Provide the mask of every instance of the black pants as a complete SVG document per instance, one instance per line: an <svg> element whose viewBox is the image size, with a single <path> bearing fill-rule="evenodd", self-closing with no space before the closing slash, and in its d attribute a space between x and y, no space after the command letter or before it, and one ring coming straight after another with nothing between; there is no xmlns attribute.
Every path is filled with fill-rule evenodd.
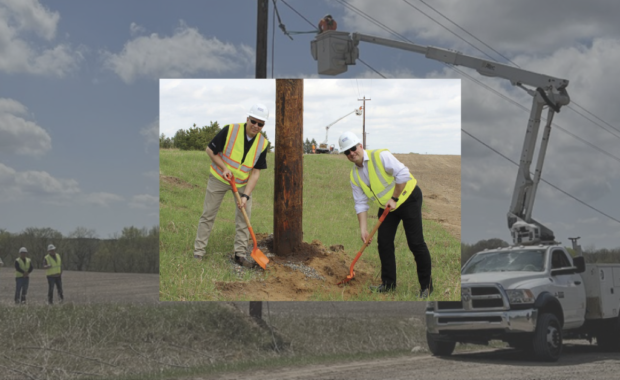
<svg viewBox="0 0 620 380"><path fill-rule="evenodd" d="M413 254L416 262L418 278L421 289L429 288L431 280L431 260L430 253L424 239L422 221L422 205L423 197L420 189L417 185L406 201L401 204L397 209L387 215L378 230L378 247L381 264L381 275L383 284L389 287L396 287L396 271L395 248L394 240L397 232L398 226L402 220L408 245L410 250ZM380 217L384 210L380 208L378 212L378 217Z"/></svg>
<svg viewBox="0 0 620 380"><path fill-rule="evenodd" d="M48 282L48 303L51 304L53 303L53 294L54 286L56 286L59 297L62 302L64 298L63 295L62 283L60 275L56 277L52 276L48 276L47 278Z"/></svg>

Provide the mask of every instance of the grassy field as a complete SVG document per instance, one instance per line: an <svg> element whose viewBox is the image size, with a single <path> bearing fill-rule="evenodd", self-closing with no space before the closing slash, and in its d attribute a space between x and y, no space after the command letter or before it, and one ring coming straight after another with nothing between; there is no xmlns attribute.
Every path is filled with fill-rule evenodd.
<svg viewBox="0 0 620 380"><path fill-rule="evenodd" d="M215 287L215 281L251 281L270 273L247 272L240 277L233 269L229 257L232 253L234 234L234 203L232 193L228 194L220 209L207 247L205 260L198 262L192 258L193 246L198 220L201 215L210 161L206 153L194 151L160 150L160 300L225 300ZM304 159L303 218L303 240L309 243L316 239L327 247L340 244L344 246L350 262L362 245L348 178L351 166L344 156L326 155L305 155ZM433 260L433 276L435 291L432 300L452 300L460 298L460 243L435 222L424 220L425 237ZM419 289L414 258L408 248L402 225L396 236L396 247L398 288L394 294L387 296L364 292L349 300L416 300ZM263 170L258 184L253 193L252 225L256 233L273 233L273 182L274 154L268 154L268 170ZM380 283L380 265L375 239L360 258L375 268L374 283ZM311 300L334 300L334 293L317 290ZM376 217L377 209L373 206L369 212L369 231L377 221Z"/></svg>
<svg viewBox="0 0 620 380"><path fill-rule="evenodd" d="M0 348L0 378L7 380L26 379L144 379L175 378L197 374L210 374L225 371L240 371L252 368L272 368L283 366L374 358L408 354L413 347L422 346L421 353L425 353L424 325L420 316L405 318L361 318L357 316L322 317L303 315L292 319L286 315L270 317L265 310L265 324L260 325L228 304L208 302L204 303L172 303L155 306L124 304L8 307L0 308L0 334L2 341Z"/></svg>

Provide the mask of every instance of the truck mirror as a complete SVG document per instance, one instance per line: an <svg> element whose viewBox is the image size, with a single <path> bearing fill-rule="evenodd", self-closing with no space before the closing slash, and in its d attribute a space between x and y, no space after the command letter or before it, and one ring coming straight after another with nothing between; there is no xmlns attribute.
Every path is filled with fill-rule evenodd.
<svg viewBox="0 0 620 380"><path fill-rule="evenodd" d="M573 257L573 264L577 269L576 273L581 273L585 272L585 259L583 256Z"/></svg>

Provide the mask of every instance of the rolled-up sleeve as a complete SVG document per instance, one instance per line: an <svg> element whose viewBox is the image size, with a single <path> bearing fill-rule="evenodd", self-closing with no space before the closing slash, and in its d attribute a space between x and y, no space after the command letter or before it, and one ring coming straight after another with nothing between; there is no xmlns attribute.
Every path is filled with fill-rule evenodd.
<svg viewBox="0 0 620 380"><path fill-rule="evenodd" d="M394 157L389 151L384 151L380 153L380 157L386 172L391 175L395 178L395 183L400 184L408 182L410 179L410 172L408 168Z"/></svg>
<svg viewBox="0 0 620 380"><path fill-rule="evenodd" d="M361 188L355 185L350 181L352 189L355 206L356 214L363 212L368 211L369 208L368 203L369 198L366 196Z"/></svg>

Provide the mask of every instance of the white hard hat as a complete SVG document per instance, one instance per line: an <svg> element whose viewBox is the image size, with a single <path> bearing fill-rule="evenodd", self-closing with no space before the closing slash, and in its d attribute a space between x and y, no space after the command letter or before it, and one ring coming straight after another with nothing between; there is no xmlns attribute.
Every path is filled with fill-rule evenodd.
<svg viewBox="0 0 620 380"><path fill-rule="evenodd" d="M56 249L54 245L53 244L49 244L47 248L48 251L54 250Z"/></svg>
<svg viewBox="0 0 620 380"><path fill-rule="evenodd" d="M345 151L361 143L361 142L355 134L351 132L346 132L341 135L340 136L338 140L340 148L339 151L343 153Z"/></svg>
<svg viewBox="0 0 620 380"><path fill-rule="evenodd" d="M258 103L252 106L249 112L249 116L262 121L266 121L269 117L269 112L267 108L264 104Z"/></svg>
<svg viewBox="0 0 620 380"><path fill-rule="evenodd" d="M21 247L19 251L20 255L22 253L26 253L28 252L26 248L25 247Z"/></svg>

